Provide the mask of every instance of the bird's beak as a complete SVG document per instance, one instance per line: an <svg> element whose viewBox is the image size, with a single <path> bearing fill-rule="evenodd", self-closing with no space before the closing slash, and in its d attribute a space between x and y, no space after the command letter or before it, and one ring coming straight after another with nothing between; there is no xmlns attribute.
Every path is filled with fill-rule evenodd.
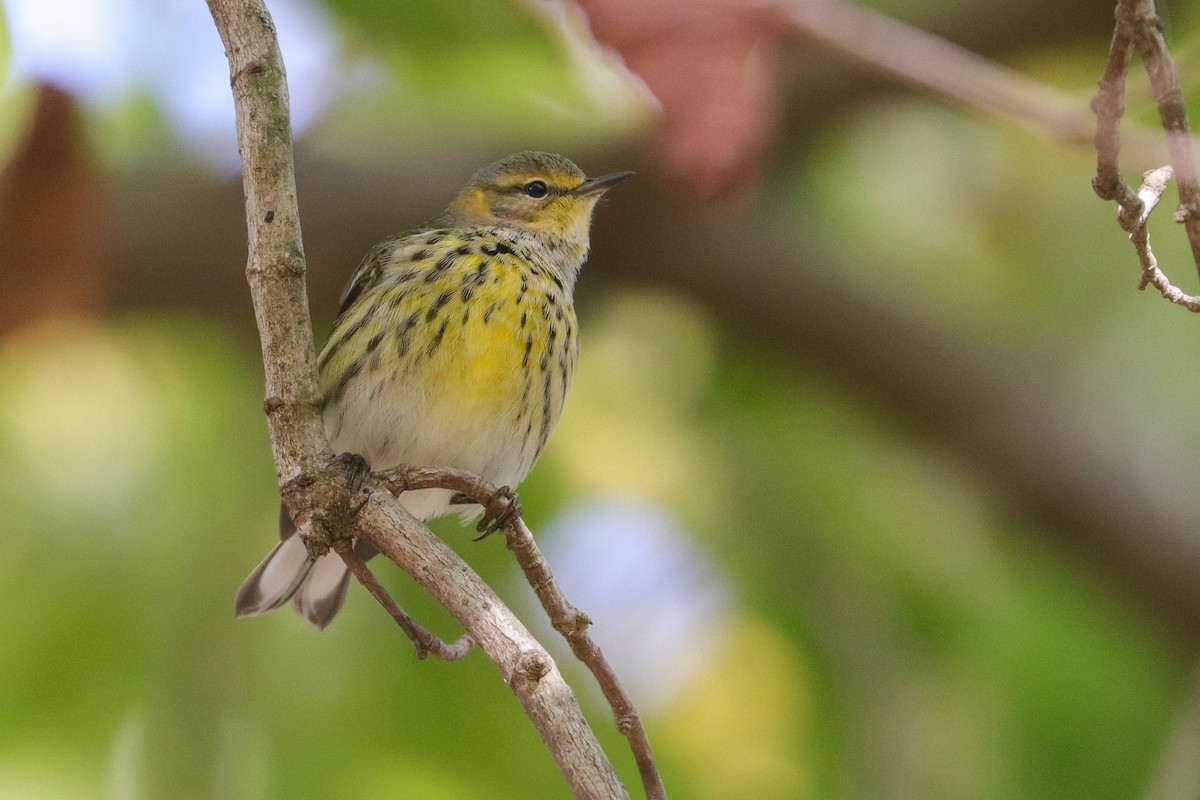
<svg viewBox="0 0 1200 800"><path fill-rule="evenodd" d="M602 194L620 182L636 174L630 171L623 171L589 179L571 191L574 196L590 196Z"/></svg>

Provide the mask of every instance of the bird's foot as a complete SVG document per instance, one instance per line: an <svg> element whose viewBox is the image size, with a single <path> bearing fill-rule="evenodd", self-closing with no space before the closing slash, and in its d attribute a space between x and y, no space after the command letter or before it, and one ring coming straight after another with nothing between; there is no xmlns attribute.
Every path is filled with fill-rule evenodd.
<svg viewBox="0 0 1200 800"><path fill-rule="evenodd" d="M517 493L507 486L502 486L493 493L483 504L485 511L483 517L476 526L476 530L482 534L472 541L480 541L516 522L523 515L523 508L519 500Z"/></svg>

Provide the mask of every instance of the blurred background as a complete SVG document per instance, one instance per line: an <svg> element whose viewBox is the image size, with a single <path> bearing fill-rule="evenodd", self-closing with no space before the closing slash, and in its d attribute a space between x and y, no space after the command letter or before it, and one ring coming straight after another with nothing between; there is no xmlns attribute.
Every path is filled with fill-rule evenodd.
<svg viewBox="0 0 1200 800"><path fill-rule="evenodd" d="M371 244L437 213L475 168L522 148L565 152L591 174L637 169L596 214L593 256L578 285L582 362L564 420L522 493L530 525L639 702L672 798L695 798L1200 798L1200 707L1195 660L1200 639L1200 416L1195 413L1196 318L1137 288L1136 255L1090 186L1095 160L1086 136L1014 117L1004 120L901 85L828 47L785 33L740 2L586 3L600 50L576 9L501 0L270 0L289 71L311 304L319 344L329 327L343 282ZM511 694L481 653L453 666L421 661L380 609L357 587L335 625L318 633L291 611L235 622L232 593L274 539L278 499L262 407L262 369L244 272L245 230L227 65L206 7L197 0L0 0L0 510L0 798L565 798L566 787ZM1002 63L1047 88L1063 117L1083 120L1111 38L1112 7L1080 0L878 0L877 8ZM555 649L634 796L641 796L631 758L598 693L545 626L501 543L446 524L436 528ZM1134 67L1123 168L1130 177L1165 162L1146 80ZM1200 89L1200 8L1177 2L1166 9L1169 39L1191 100ZM1183 237L1164 212L1151 226L1162 266L1188 292L1196 282ZM446 638L455 627L404 575L379 567L402 604Z"/></svg>

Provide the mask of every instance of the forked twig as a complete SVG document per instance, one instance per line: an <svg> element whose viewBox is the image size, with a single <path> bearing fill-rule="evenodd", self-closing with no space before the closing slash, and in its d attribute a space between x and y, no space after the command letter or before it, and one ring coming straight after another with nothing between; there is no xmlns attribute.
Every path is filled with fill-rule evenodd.
<svg viewBox="0 0 1200 800"><path fill-rule="evenodd" d="M379 582L367 565L355 554L352 542L346 539L340 539L332 546L356 578L389 613L414 645L418 659L424 660L429 654L445 662L460 660L472 650L475 643L470 634L464 634L452 643L448 643L432 633L403 609Z"/></svg>
<svg viewBox="0 0 1200 800"><path fill-rule="evenodd" d="M870 9L837 0L786 0L764 5L764 13L793 30L823 42L904 81L1067 141L1084 139L1087 121L1076 111L1072 97L988 61L945 40ZM1163 36L1153 0L1117 0L1115 29L1105 70L1091 106L1096 118L1093 139L1098 158L1094 189L1103 200L1115 200L1122 207L1122 225L1130 233L1144 271L1141 286L1154 285L1165 298L1192 311L1200 311L1200 300L1174 287L1156 264L1144 226L1126 227L1125 218L1142 218L1141 193L1155 190L1151 184L1143 185L1143 192L1135 192L1119 175L1120 123L1125 110L1125 83L1132 52L1136 48L1146 68L1159 110L1181 199L1176 219L1184 224L1198 271L1200 267L1200 187L1181 84Z"/></svg>
<svg viewBox="0 0 1200 800"><path fill-rule="evenodd" d="M508 548L514 555L556 630L566 639L576 657L587 666L596 679L615 716L618 728L630 743L648 799L658 800L666 796L650 743L636 707L605 656L588 632L591 622L588 616L568 601L552 574L549 565L537 546L532 534L523 519L519 518L503 529Z"/></svg>
<svg viewBox="0 0 1200 800"><path fill-rule="evenodd" d="M500 519L507 546L513 554L555 628L567 641L573 653L592 672L612 710L619 730L629 741L648 800L665 800L666 793L649 740L636 707L605 656L588 632L591 621L588 616L568 601L523 519L515 496L505 488L498 489L475 474L455 469L402 466L376 474L376 478L395 493L410 490L438 488L455 490L484 507L485 519Z"/></svg>
<svg viewBox="0 0 1200 800"><path fill-rule="evenodd" d="M1097 173L1092 186L1101 199L1116 201L1120 207L1118 219L1137 251L1142 270L1139 289L1153 284L1164 298L1193 312L1200 312L1200 297L1189 295L1174 286L1159 267L1150 245L1147 222L1173 174L1179 187L1180 203L1175 218L1184 225L1198 271L1200 267L1200 188L1181 84L1162 33L1161 23L1152 0L1117 0L1116 21L1108 58L1092 106L1097 119L1094 143L1097 154ZM1124 114L1126 81L1132 53L1136 48L1147 71L1167 139L1172 165L1147 172L1137 194L1122 178L1119 171L1120 125Z"/></svg>

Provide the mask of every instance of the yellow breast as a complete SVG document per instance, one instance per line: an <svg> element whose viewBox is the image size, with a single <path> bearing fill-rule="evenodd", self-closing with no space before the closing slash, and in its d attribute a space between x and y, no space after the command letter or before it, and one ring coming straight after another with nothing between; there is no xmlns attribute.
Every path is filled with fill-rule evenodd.
<svg viewBox="0 0 1200 800"><path fill-rule="evenodd" d="M319 362L327 403L334 414L331 437L342 436L341 449L357 449L373 461L459 466L514 486L527 473L559 419L577 359L576 322L568 294L550 266L531 259L518 242L484 234L466 237L435 231L404 239L371 285L340 317ZM364 428L358 419L365 415L384 423ZM388 439L391 447L379 448L380 439Z"/></svg>

